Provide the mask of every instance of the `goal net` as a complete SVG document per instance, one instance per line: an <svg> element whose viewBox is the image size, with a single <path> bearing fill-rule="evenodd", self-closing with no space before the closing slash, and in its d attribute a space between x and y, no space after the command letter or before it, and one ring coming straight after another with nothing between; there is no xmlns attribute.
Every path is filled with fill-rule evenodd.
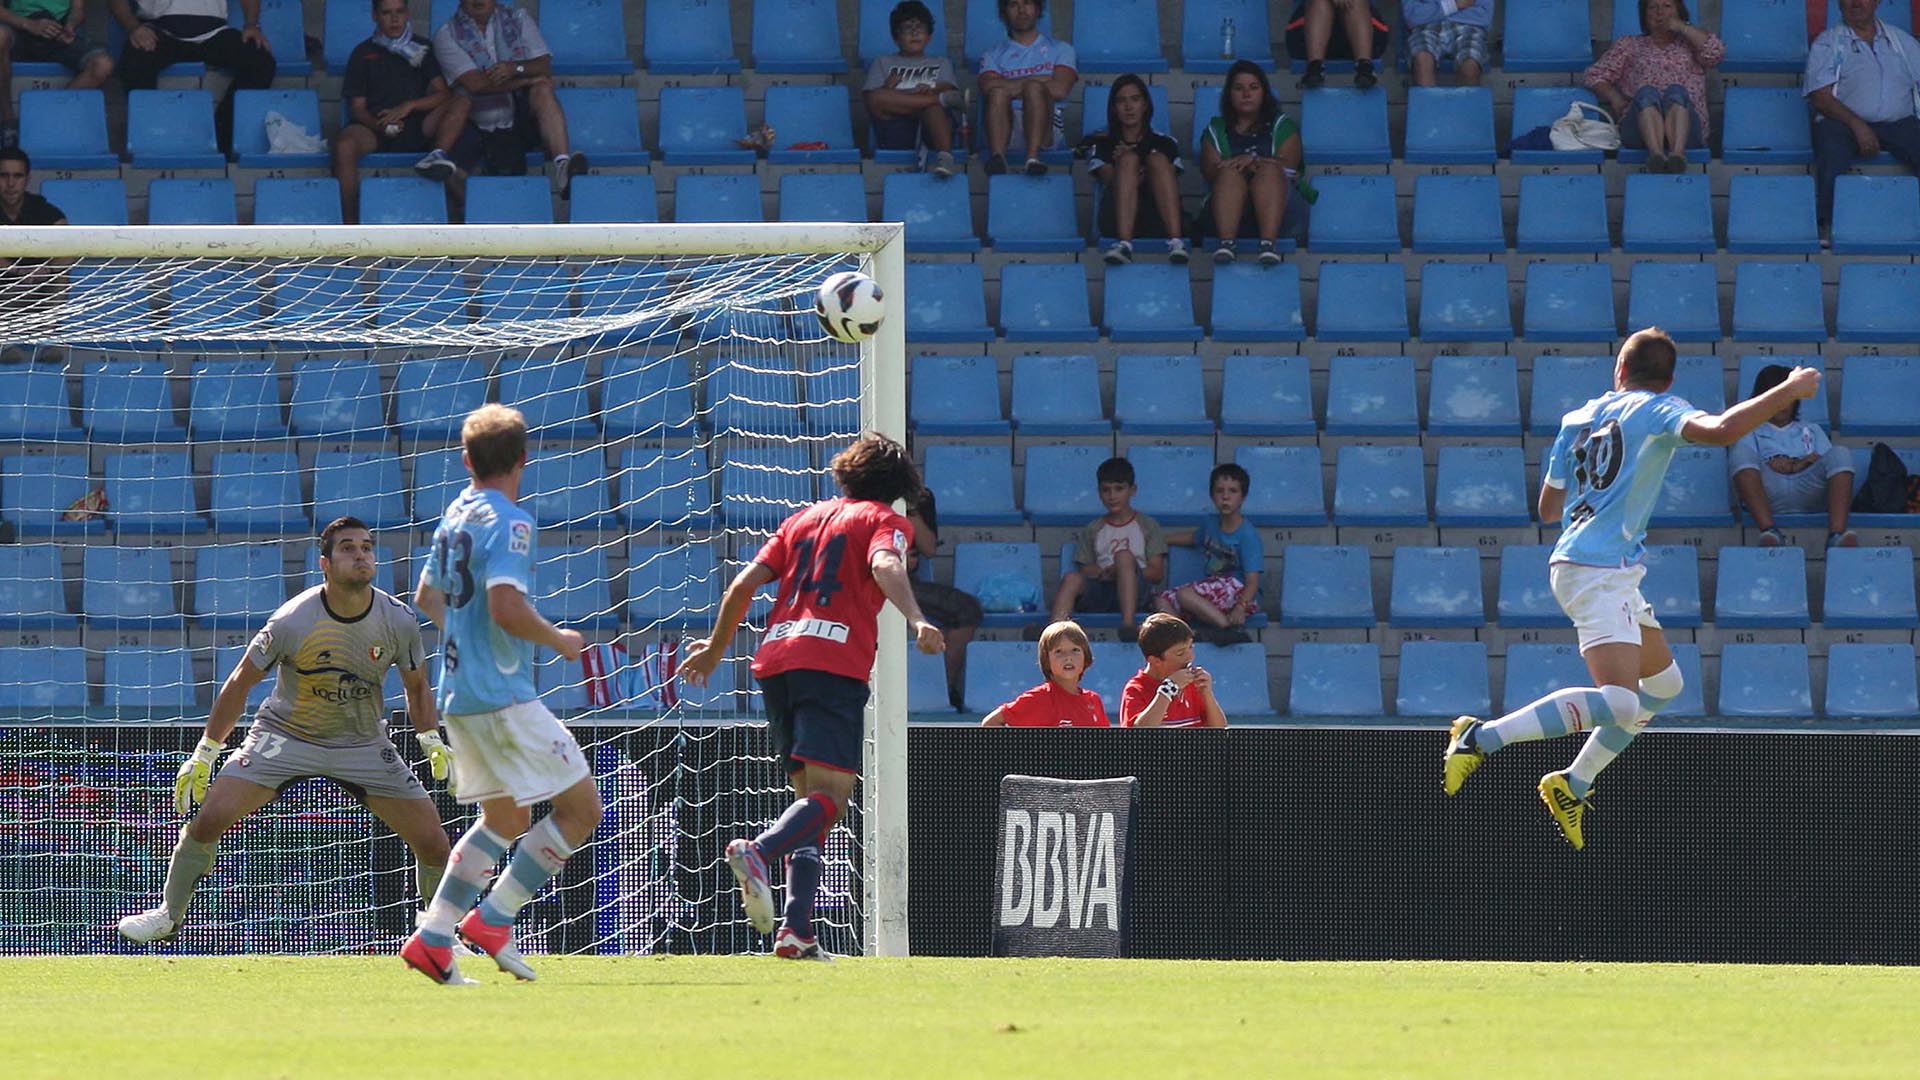
<svg viewBox="0 0 1920 1080"><path fill-rule="evenodd" d="M792 800L771 757L748 664L772 596L759 599L710 689L693 691L674 678L688 641L706 634L725 584L788 513L832 491L828 459L864 429L904 436L903 312L861 348L832 342L811 313L815 286L834 271L861 267L899 297L902 272L897 226L744 226L7 229L0 237L0 735L0 953L118 949L113 920L156 903L178 828L171 783L218 689L267 615L318 578L316 533L330 519L351 514L374 528L381 588L409 597L439 515L466 483L458 442L463 416L487 400L525 412L532 444L520 501L538 520L535 605L593 643L579 663L539 652L540 693L587 747L608 810L598 834L522 917L521 947L542 952L738 952L766 947L744 922L721 854L728 838L756 833ZM411 928L415 907L411 853L341 787L309 779L229 832L175 947L192 952L354 952L393 949ZM820 908L823 945L836 952L905 951L904 627L888 612L868 731L868 781L830 838ZM453 836L472 823L472 808L434 793ZM397 711L395 743L417 766L423 757ZM396 674L380 691L395 710L404 704ZM424 626L436 683L438 635Z"/></svg>

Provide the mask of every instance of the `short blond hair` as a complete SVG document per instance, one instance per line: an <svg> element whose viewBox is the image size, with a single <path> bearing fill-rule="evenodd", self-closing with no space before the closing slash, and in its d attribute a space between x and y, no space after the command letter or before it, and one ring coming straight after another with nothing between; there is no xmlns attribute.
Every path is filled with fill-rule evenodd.
<svg viewBox="0 0 1920 1080"><path fill-rule="evenodd" d="M1053 622L1043 630L1038 643L1038 664L1044 679L1052 680L1053 675L1049 666L1049 655L1052 649L1063 643L1074 644L1082 650L1086 669L1090 669L1094 661L1090 642L1084 630L1077 623L1070 620Z"/></svg>
<svg viewBox="0 0 1920 1080"><path fill-rule="evenodd" d="M487 480L507 474L526 459L527 427L524 416L516 409L496 403L489 403L471 412L463 422L461 438L470 470L476 480Z"/></svg>

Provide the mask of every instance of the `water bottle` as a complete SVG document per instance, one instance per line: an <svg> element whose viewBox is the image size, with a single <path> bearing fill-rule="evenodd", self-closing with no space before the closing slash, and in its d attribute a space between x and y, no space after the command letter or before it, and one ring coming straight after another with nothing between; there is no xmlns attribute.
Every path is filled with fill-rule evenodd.
<svg viewBox="0 0 1920 1080"><path fill-rule="evenodd" d="M1223 18L1221 24L1221 38L1220 55L1222 59L1233 59L1235 55L1235 35L1236 31L1235 20L1229 16Z"/></svg>

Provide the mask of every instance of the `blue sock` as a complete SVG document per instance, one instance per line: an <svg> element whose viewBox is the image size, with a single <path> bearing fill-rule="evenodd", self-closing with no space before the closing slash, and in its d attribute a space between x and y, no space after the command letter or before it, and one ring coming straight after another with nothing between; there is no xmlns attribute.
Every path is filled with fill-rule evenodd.
<svg viewBox="0 0 1920 1080"><path fill-rule="evenodd" d="M813 915L815 901L823 873L822 848L825 842L823 837L793 849L788 858L786 886L787 898L783 914L783 925L801 937L814 938Z"/></svg>
<svg viewBox="0 0 1920 1080"><path fill-rule="evenodd" d="M473 906L507 846L507 841L484 826L476 824L453 849L448 865L426 913L419 922L419 931L423 940L437 947L451 947L454 926Z"/></svg>
<svg viewBox="0 0 1920 1080"><path fill-rule="evenodd" d="M792 852L802 844L824 834L838 816L839 807L830 795L817 792L791 804L779 819L754 841L761 857L770 863Z"/></svg>
<svg viewBox="0 0 1920 1080"><path fill-rule="evenodd" d="M574 849L564 840L550 815L535 825L519 842L505 872L479 907L481 919L491 926L510 926L521 909L563 866Z"/></svg>
<svg viewBox="0 0 1920 1080"><path fill-rule="evenodd" d="M1475 734L1475 745L1488 755L1510 743L1557 737L1614 723L1617 711L1630 714L1637 703L1637 693L1622 687L1591 688L1583 687L1559 690L1498 719L1481 725ZM1608 690L1626 704L1618 711L1609 700Z"/></svg>

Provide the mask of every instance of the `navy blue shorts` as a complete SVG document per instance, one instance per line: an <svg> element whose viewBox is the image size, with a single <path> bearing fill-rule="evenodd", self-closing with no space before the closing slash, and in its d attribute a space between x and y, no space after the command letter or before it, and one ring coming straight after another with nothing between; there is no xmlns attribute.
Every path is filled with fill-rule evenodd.
<svg viewBox="0 0 1920 1080"><path fill-rule="evenodd" d="M759 679L771 734L784 773L790 775L810 763L858 775L863 763L864 711L871 691L868 683L841 675L814 670L794 669Z"/></svg>

